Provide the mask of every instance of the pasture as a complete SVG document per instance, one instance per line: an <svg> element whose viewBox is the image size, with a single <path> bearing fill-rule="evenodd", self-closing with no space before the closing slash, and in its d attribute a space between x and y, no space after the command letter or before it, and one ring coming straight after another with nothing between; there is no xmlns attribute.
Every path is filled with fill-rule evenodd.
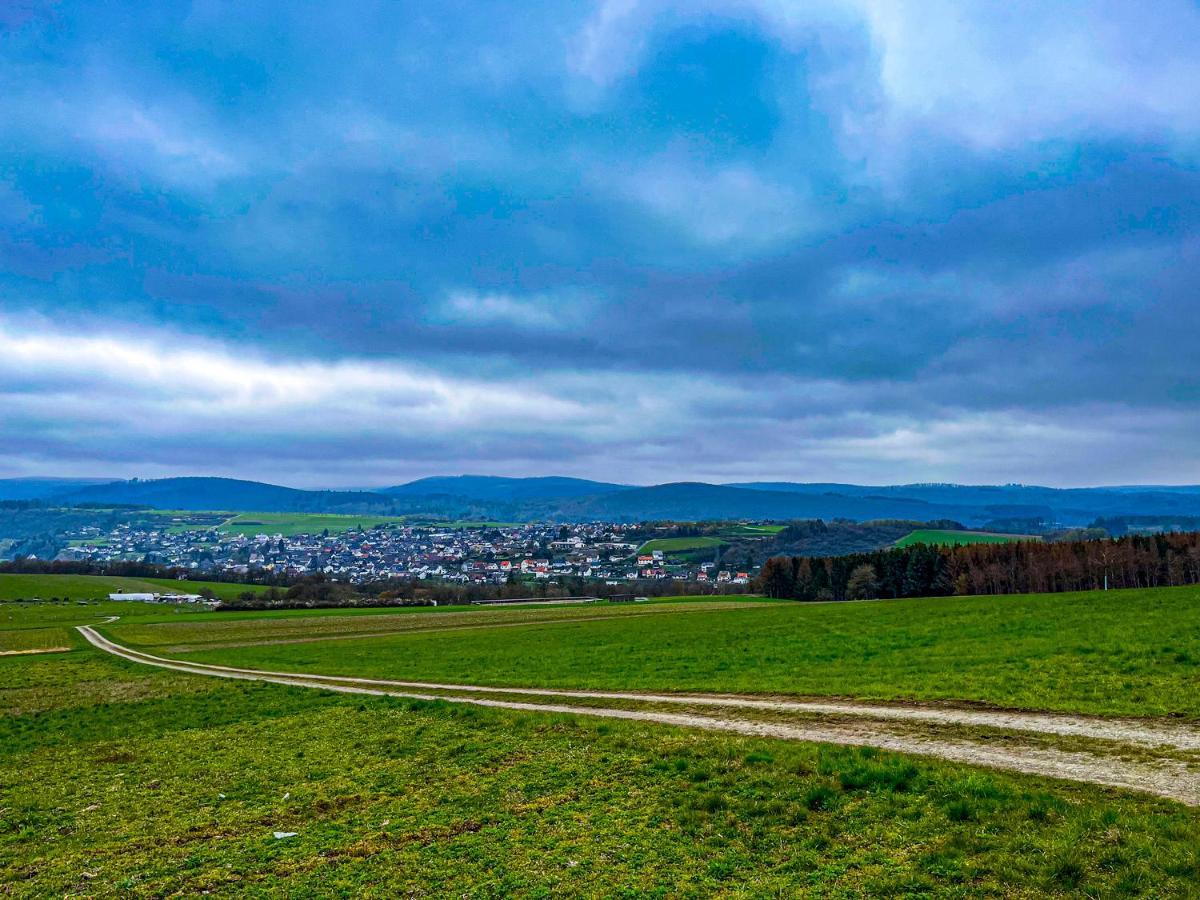
<svg viewBox="0 0 1200 900"><path fill-rule="evenodd" d="M819 604L731 602L709 609L704 603L597 607L544 611L487 610L438 614L439 628L409 627L394 621L372 630L343 623L338 616L316 616L299 625L245 618L234 628L216 618L143 627L119 623L106 630L116 639L151 650L186 649L191 660L252 667L388 678L571 688L701 691L848 697L876 700L961 700L1006 707L1115 715L1173 715L1200 720L1196 674L1200 656L1200 588L1189 588ZM323 640L356 628L365 633L354 639Z"/></svg>
<svg viewBox="0 0 1200 900"><path fill-rule="evenodd" d="M933 529L918 529L895 542L894 546L903 548L917 544L944 546L957 546L975 544L1005 543L1022 540L1042 540L1036 535L1017 535L1000 533Z"/></svg>
<svg viewBox="0 0 1200 900"><path fill-rule="evenodd" d="M643 544L639 551L641 553L651 553L655 551L660 551L668 555L699 550L706 550L720 547L726 543L718 537L708 536L684 536L686 537L661 538L650 540Z"/></svg>
<svg viewBox="0 0 1200 900"><path fill-rule="evenodd" d="M463 520L447 521L431 520L416 516L412 517L300 513L271 513L247 512L233 515L220 524L219 531L241 534L253 537L259 534L293 536L304 534L321 534L327 530L332 534L340 534L361 528L367 530L383 525L408 525L439 529L454 530L470 528L509 527L512 523L486 521L469 521Z"/></svg>
<svg viewBox="0 0 1200 900"><path fill-rule="evenodd" d="M253 536L260 534L293 536L301 534L321 534L327 529L332 535L358 529L370 529L379 525L400 524L406 520L398 517L324 514L298 513L240 513L229 518L218 527L220 531Z"/></svg>
<svg viewBox="0 0 1200 900"><path fill-rule="evenodd" d="M10 896L316 895L648 895L1017 896L1193 896L1200 882L1200 814L1179 804L1124 792L877 751L558 714L487 709L215 679L140 666L79 643L69 654L0 658L1 881ZM655 624L662 635L709 616L728 615L731 632L746 618L795 604L702 609L696 604L663 604ZM17 604L20 627L96 622L97 607ZM108 628L114 634L170 617L160 608L123 603L129 622ZM613 606L603 620L549 625L540 630L607 628L640 620ZM379 617L306 614L263 616L266 623L301 622L323 630L333 621ZM182 613L180 625L246 623L253 617ZM478 610L468 614L503 624L509 615L560 614L546 610ZM499 648L529 624L485 630ZM464 612L411 611L413 621Z"/></svg>
<svg viewBox="0 0 1200 900"><path fill-rule="evenodd" d="M718 535L702 535L658 538L647 541L639 549L640 553L662 552L666 555L698 559L704 556L706 551L714 551L718 548L729 545L731 541L739 539L766 539L774 536L784 529L784 525L757 525L737 524L721 530Z"/></svg>
<svg viewBox="0 0 1200 900"><path fill-rule="evenodd" d="M203 588L211 589L217 598L232 598L248 590L259 591L268 589L261 586L219 582L187 581L172 579L112 576L0 574L0 601L63 598L74 600L107 599L108 594L116 592L155 593L196 593Z"/></svg>
<svg viewBox="0 0 1200 900"><path fill-rule="evenodd" d="M729 527L724 533L733 536L749 537L764 536L772 536L777 534L784 530L787 526L780 524L740 524Z"/></svg>

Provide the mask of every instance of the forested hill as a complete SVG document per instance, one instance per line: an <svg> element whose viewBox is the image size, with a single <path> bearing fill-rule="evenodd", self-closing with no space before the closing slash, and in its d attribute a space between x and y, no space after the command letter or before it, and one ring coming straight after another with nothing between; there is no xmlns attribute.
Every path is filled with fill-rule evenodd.
<svg viewBox="0 0 1200 900"><path fill-rule="evenodd" d="M632 486L574 478L552 476L521 478L461 475L431 477L388 488L380 489L382 493L400 496L453 496L510 503L516 501L539 499L585 497L626 490Z"/></svg>
<svg viewBox="0 0 1200 900"><path fill-rule="evenodd" d="M222 478L193 477L129 481L87 486L50 497L68 504L135 504L158 509L294 512L335 512L342 511L367 512L379 509L390 510L394 505L393 499L381 494L352 491L310 491L257 482Z"/></svg>
<svg viewBox="0 0 1200 900"><path fill-rule="evenodd" d="M199 477L123 481L98 484L44 480L0 481L0 499L34 499L64 505L129 504L161 509L285 512L331 512L439 516L450 518L511 521L775 520L953 520L972 527L1025 532L1037 527L1082 526L1100 518L1133 520L1151 530L1158 519L1166 526L1200 515L1200 487L1126 487L1058 489L1026 485L974 486L935 484L876 486L756 482L736 485L683 482L649 486L633 486L562 477L500 478L483 475L430 478L369 491L306 490L253 481Z"/></svg>

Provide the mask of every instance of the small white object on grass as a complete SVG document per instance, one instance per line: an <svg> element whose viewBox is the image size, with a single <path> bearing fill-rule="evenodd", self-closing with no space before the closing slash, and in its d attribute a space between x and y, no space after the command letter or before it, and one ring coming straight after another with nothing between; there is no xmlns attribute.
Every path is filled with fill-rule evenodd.
<svg viewBox="0 0 1200 900"><path fill-rule="evenodd" d="M298 833L294 832L286 832L276 831L272 833L277 840L289 838L297 836Z"/></svg>

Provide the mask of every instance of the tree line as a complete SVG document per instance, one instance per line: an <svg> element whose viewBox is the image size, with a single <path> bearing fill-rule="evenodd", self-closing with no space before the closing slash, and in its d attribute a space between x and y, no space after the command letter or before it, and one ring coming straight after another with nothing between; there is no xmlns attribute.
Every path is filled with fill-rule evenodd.
<svg viewBox="0 0 1200 900"><path fill-rule="evenodd" d="M475 583L468 584L434 580L391 579L355 584L333 581L320 573L295 579L290 585L274 587L266 591L247 591L219 603L220 610L295 608L464 605L480 601L507 599L568 599L574 597L597 597L603 599L710 594L735 594L748 592L749 587L741 585L717 585L661 579L623 581L616 584L576 577L562 578L555 582L540 580L532 582L512 580L505 584Z"/></svg>
<svg viewBox="0 0 1200 900"><path fill-rule="evenodd" d="M946 547L919 544L908 547L822 558L779 556L767 560L755 582L756 589L772 597L805 600L844 600L930 596L1059 592L1119 588L1140 588L1200 584L1200 532L1134 535L1114 539L1047 543L1031 541Z"/></svg>
<svg viewBox="0 0 1200 900"><path fill-rule="evenodd" d="M261 569L253 569L246 573L214 571L202 573L189 569L141 561L59 561L23 557L13 560L0 562L0 574L91 575L116 576L134 578L150 578L176 579L182 581L200 581L283 586L290 585L295 579Z"/></svg>

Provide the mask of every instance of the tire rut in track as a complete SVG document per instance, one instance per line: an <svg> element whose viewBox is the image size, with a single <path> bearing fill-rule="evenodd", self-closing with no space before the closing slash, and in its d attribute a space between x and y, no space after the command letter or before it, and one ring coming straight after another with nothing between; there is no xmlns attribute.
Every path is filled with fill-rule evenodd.
<svg viewBox="0 0 1200 900"><path fill-rule="evenodd" d="M1126 743L1144 748L1164 745L1187 748L1200 747L1200 733L1191 728L1048 714L763 699L713 695L683 695L512 688L396 681L258 670L214 665L158 657L120 645L86 625L77 628L95 647L133 662L193 674L256 681L346 693L453 702L518 711L561 713L648 722L765 737L877 748L1041 776L1073 780L1152 794L1200 807L1200 774L1179 759L1149 758L1123 759L1106 752L1094 753L1005 743L1003 747L978 741L922 736L911 731L912 722L957 724ZM859 721L773 722L676 712L574 705L562 701L572 699L616 700L739 709L796 712L861 717ZM481 694L544 698L547 702L486 697Z"/></svg>

